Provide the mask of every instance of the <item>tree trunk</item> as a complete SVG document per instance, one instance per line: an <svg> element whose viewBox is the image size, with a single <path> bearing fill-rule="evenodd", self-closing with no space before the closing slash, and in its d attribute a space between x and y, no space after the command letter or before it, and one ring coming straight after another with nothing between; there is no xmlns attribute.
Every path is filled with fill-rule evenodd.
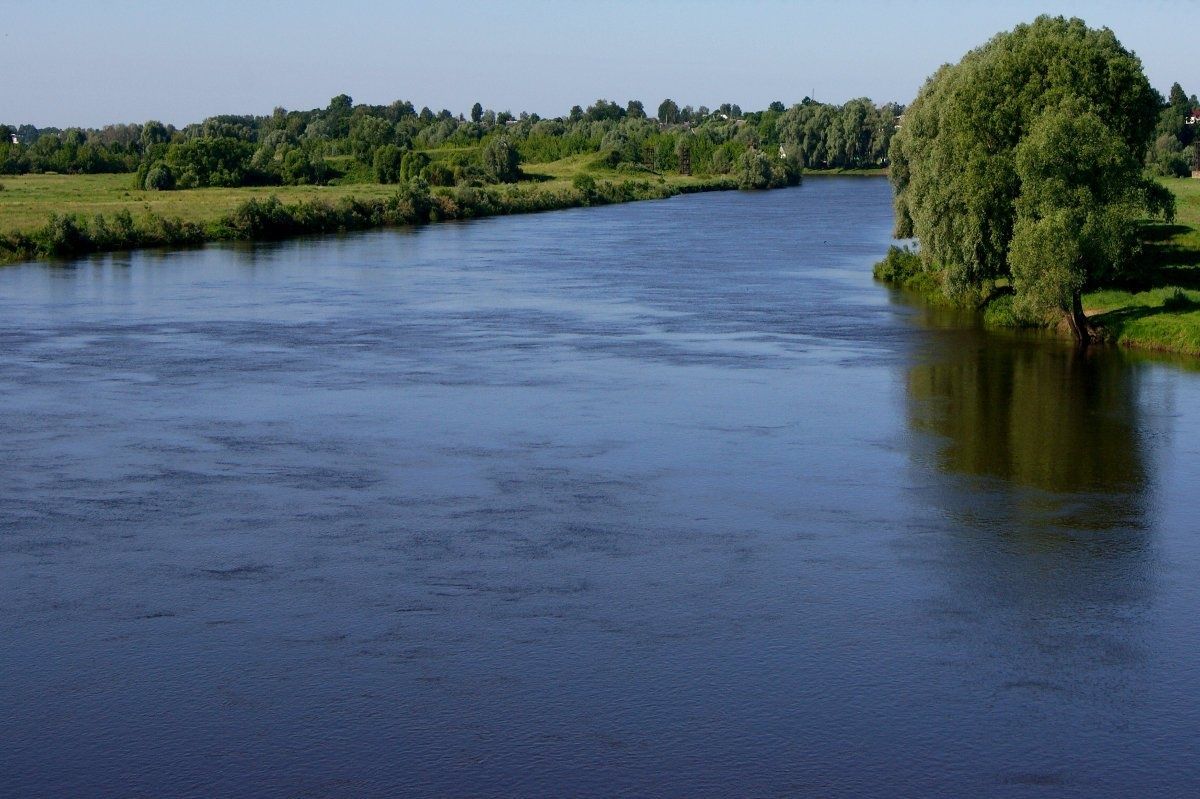
<svg viewBox="0 0 1200 799"><path fill-rule="evenodd" d="M1067 315L1069 325L1078 345L1082 348L1087 347L1091 340L1090 332L1087 320L1083 310L1080 292L1075 292L1072 299L1072 306Z"/></svg>

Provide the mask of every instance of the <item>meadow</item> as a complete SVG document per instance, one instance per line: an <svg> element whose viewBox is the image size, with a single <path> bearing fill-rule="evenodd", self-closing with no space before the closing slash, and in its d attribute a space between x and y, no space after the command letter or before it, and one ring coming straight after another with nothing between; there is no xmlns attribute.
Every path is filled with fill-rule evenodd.
<svg viewBox="0 0 1200 799"><path fill-rule="evenodd" d="M135 216L151 214L201 225L214 224L227 217L248 200L277 197L284 205L316 200L332 204L350 198L363 201L383 200L397 193L397 186L370 182L344 182L337 185L264 186L260 187L203 188L175 191L149 191L136 188L135 176L130 173L85 175L33 174L0 177L0 234L32 232L45 225L51 214L76 215L88 218L98 215L111 216L124 210ZM597 169L593 163L594 157L584 154L546 163L524 165L528 180L517 185L549 192L558 192L571 188L577 175L589 174L597 181L621 182L632 179L665 185L681 191L698 190L714 186L714 178L673 174L666 175L617 169Z"/></svg>

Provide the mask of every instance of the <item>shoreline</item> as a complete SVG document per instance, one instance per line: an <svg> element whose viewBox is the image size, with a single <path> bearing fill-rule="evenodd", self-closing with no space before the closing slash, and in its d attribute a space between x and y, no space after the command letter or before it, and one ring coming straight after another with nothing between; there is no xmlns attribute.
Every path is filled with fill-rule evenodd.
<svg viewBox="0 0 1200 799"><path fill-rule="evenodd" d="M1143 229L1143 250L1135 277L1123 285L1094 288L1084 293L1082 302L1086 317L1102 338L1095 346L1111 346L1129 350L1200 358L1200 180L1185 178L1159 178L1160 182L1177 198L1176 216L1172 223L1148 222ZM922 268L918 260L891 250L875 267L875 277L883 283L911 290L932 304L946 304L936 277ZM1011 312L1011 302L1002 294L977 310L986 325L1000 330L1022 326Z"/></svg>
<svg viewBox="0 0 1200 799"><path fill-rule="evenodd" d="M659 199L690 193L738 190L735 179L725 175L630 175L614 171L593 175L591 182L576 183L577 173L559 173L555 164L529 164L530 172L549 171L542 179L474 187L414 188L410 185L358 184L319 186L248 187L160 192L127 190L124 174L23 176L0 196L0 209L24 210L10 230L0 230L0 266L139 249L190 248L213 242L266 240L402 226ZM886 168L874 169L836 169L805 171L803 177L886 177Z"/></svg>
<svg viewBox="0 0 1200 799"><path fill-rule="evenodd" d="M722 176L697 178L674 176L660 179L602 179L580 186L553 181L433 189L417 184L384 187L389 191L381 195L379 186L364 183L362 192L348 191L333 196L313 189L291 203L278 198L287 192L234 190L248 194L235 207L208 219L198 213L193 219L161 214L147 206L136 217L127 203L112 213L52 212L42 226L0 233L0 266L139 249L188 248L224 241L276 240L302 236L429 224L440 222L569 209L667 198L690 193L738 190L732 178Z"/></svg>

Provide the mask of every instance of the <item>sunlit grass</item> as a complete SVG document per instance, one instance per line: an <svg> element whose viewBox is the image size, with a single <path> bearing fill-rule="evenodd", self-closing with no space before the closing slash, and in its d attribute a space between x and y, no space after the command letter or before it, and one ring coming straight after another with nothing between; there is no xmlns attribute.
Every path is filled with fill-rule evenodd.
<svg viewBox="0 0 1200 799"><path fill-rule="evenodd" d="M289 186L195 189L183 191L160 192L136 190L134 174L105 174L101 175L24 175L3 177L5 190L0 192L0 233L32 230L45 224L51 213L109 216L125 208L136 216L148 211L164 216L202 223L212 222L233 211L239 204L252 197L264 198L274 194L289 204L304 199L322 198L333 201L345 196L354 196L366 199L390 196L396 187L379 184L356 184L344 186Z"/></svg>
<svg viewBox="0 0 1200 799"><path fill-rule="evenodd" d="M1085 307L1091 317L1113 341L1123 346L1200 355L1200 180L1183 178L1162 180L1175 195L1177 203L1175 224L1165 229L1171 232L1164 240L1153 244L1161 255L1155 287L1140 291L1108 289L1088 293L1084 298Z"/></svg>
<svg viewBox="0 0 1200 799"><path fill-rule="evenodd" d="M18 231L29 232L44 225L51 214L111 215L125 208L136 216L151 212L161 216L204 224L216 221L229 214L247 199L274 196L289 204L304 200L321 199L332 203L346 196L369 200L391 196L396 190L395 185L361 182L332 186L285 186L197 189L163 192L139 190L133 174L73 175L39 175L3 176L4 191L0 191L0 234ZM530 180L553 190L567 187L576 176L589 173L597 180L658 182L683 189L712 185L708 176L658 175L651 172L595 168L595 154L585 154L547 163L522 165Z"/></svg>

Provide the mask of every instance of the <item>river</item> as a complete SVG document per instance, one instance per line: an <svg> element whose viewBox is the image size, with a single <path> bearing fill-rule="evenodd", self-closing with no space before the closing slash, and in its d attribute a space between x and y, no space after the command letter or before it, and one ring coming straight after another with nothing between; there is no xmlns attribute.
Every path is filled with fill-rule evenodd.
<svg viewBox="0 0 1200 799"><path fill-rule="evenodd" d="M258 245L125 254L0 268L0 796L543 797L1196 795L1200 790L1200 375L1187 365L997 333L908 301L873 281L869 270L892 240L889 188L881 179L813 177L794 190L694 195L660 201Z"/></svg>

